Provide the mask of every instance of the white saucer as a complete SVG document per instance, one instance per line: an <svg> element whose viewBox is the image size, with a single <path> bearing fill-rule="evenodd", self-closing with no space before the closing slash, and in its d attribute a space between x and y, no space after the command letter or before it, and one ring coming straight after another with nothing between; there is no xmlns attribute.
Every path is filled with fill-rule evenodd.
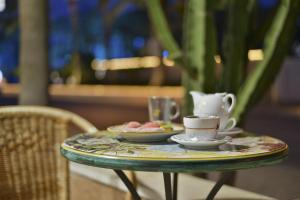
<svg viewBox="0 0 300 200"><path fill-rule="evenodd" d="M229 130L218 130L218 135L223 136L234 136L244 132L243 129L236 127L233 128Z"/></svg>
<svg viewBox="0 0 300 200"><path fill-rule="evenodd" d="M222 144L226 143L228 140L224 138L225 139L220 139L204 140L200 140L197 138L192 138L187 135L188 134L183 133L181 134L171 136L171 140L176 142L188 148L193 149L208 149L215 148Z"/></svg>

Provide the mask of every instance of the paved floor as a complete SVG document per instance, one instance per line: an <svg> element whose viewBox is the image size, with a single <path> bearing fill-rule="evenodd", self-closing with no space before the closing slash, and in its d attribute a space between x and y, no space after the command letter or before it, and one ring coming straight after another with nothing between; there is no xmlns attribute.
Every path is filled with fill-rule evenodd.
<svg viewBox="0 0 300 200"><path fill-rule="evenodd" d="M268 196L275 197L280 200L290 200L300 198L300 190L299 192L300 184L300 174L299 169L285 164L269 167L241 171L238 175L237 183L237 187L264 194Z"/></svg>
<svg viewBox="0 0 300 200"><path fill-rule="evenodd" d="M71 186L70 190L71 196L71 200L121 200L125 198L125 193L121 191L104 185L100 185L99 183L83 177L75 174L71 174L70 181Z"/></svg>

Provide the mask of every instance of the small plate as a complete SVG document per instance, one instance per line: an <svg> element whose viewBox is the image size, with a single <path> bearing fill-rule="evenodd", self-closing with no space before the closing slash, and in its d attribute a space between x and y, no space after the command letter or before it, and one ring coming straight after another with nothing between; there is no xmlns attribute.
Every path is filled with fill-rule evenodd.
<svg viewBox="0 0 300 200"><path fill-rule="evenodd" d="M215 148L227 142L229 140L225 138L221 139L204 140L200 140L196 138L192 138L187 135L188 134L182 133L183 134L173 135L170 139L190 149L208 149Z"/></svg>
<svg viewBox="0 0 300 200"><path fill-rule="evenodd" d="M107 129L109 132L116 133L118 138L124 139L128 141L135 142L154 142L166 140L166 139L175 134L176 134L180 133L184 131L184 127L180 125L176 124L172 124L173 130L169 131L146 131L134 132L124 131L123 129L124 125L119 125L108 127Z"/></svg>
<svg viewBox="0 0 300 200"><path fill-rule="evenodd" d="M236 127L233 128L229 130L220 130L218 131L218 135L223 136L234 136L244 132L243 129Z"/></svg>

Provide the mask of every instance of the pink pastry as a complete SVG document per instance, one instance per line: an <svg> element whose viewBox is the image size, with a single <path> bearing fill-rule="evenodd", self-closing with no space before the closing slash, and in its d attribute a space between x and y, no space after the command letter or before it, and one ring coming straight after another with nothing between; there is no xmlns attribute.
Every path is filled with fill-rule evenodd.
<svg viewBox="0 0 300 200"><path fill-rule="evenodd" d="M137 128L141 126L141 124L139 122L135 121L130 121L132 122L128 122L126 126L126 128Z"/></svg>
<svg viewBox="0 0 300 200"><path fill-rule="evenodd" d="M156 122L149 122L145 123L142 127L143 128L160 128L160 125Z"/></svg>

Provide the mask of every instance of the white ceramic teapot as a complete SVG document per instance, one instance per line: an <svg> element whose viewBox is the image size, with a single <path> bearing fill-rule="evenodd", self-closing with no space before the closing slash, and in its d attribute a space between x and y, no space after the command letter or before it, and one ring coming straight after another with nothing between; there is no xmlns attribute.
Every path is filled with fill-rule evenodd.
<svg viewBox="0 0 300 200"><path fill-rule="evenodd" d="M201 92L195 91L191 91L190 94L191 94L193 98L194 106L193 114L198 116L211 115L219 116L220 118L220 130L228 130L233 128L236 124L236 120L232 117L230 117L232 111L234 107L236 102L236 97L232 94L224 93L220 93L206 94Z"/></svg>

